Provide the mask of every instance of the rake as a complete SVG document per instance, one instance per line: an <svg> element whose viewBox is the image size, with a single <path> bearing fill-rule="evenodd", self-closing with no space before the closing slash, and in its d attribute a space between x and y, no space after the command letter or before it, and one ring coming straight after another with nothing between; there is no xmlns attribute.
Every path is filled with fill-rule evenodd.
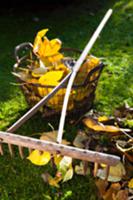
<svg viewBox="0 0 133 200"><path fill-rule="evenodd" d="M2 144L4 143L8 144L9 151L11 156L15 155L14 154L13 149L13 145L17 145L19 150L19 154L21 158L24 158L23 147L28 148L30 153L32 149L37 149L41 151L48 151L51 153L57 153L63 155L69 156L75 159L77 159L92 162L94 163L94 176L96 176L99 164L101 163L106 164L106 179L107 179L109 172L110 165L111 166L113 166L117 164L120 160L121 159L117 156L104 153L83 149L78 148L61 144L63 135L63 131L65 122L66 112L69 98L72 86L77 73L79 69L95 42L106 23L110 17L112 13L112 9L109 9L89 41L73 68L70 72L59 84L59 85L54 88L48 95L43 98L25 114L9 128L8 128L6 132L4 132L0 131L0 155L4 155ZM18 135L12 133L15 131L30 118L45 104L68 80L68 83L65 96L61 114L58 132L57 137L57 143L49 141L41 140L25 136Z"/></svg>

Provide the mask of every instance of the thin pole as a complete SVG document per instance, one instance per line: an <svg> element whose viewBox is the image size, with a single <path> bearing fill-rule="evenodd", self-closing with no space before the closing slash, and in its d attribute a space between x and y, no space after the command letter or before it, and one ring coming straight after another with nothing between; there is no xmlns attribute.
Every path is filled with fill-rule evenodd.
<svg viewBox="0 0 133 200"><path fill-rule="evenodd" d="M112 9L109 9L102 20L98 27L92 36L85 48L81 55L77 61L75 65L71 76L69 80L68 85L67 87L65 96L63 106L60 120L58 133L57 138L57 142L60 143L61 143L62 139L63 132L65 121L66 112L69 98L72 86L77 73L81 65L85 59L95 42L103 28L110 17L112 13Z"/></svg>

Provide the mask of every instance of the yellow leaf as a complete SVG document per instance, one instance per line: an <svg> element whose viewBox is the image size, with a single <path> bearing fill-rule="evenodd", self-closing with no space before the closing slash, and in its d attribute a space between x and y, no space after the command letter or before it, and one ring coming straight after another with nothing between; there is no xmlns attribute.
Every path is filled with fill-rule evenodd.
<svg viewBox="0 0 133 200"><path fill-rule="evenodd" d="M104 122L109 120L110 119L106 116L99 116L98 119L99 122Z"/></svg>
<svg viewBox="0 0 133 200"><path fill-rule="evenodd" d="M49 152L45 152L41 153L39 150L35 150L31 152L31 154L26 158L29 160L34 164L37 165L42 166L40 165L45 165L50 161L51 157L50 153Z"/></svg>
<svg viewBox="0 0 133 200"><path fill-rule="evenodd" d="M62 71L50 71L44 74L44 75L40 77L39 82L40 84L45 85L50 85L50 81L54 83L55 82L60 81L60 80L63 76L64 72Z"/></svg>
<svg viewBox="0 0 133 200"><path fill-rule="evenodd" d="M48 59L48 62L53 63L58 63L63 57L64 56L60 53L58 53L52 56L46 57L47 58L43 59L45 64L45 59L47 59L46 62Z"/></svg>
<svg viewBox="0 0 133 200"><path fill-rule="evenodd" d="M133 177L128 183L128 187L133 189Z"/></svg>
<svg viewBox="0 0 133 200"><path fill-rule="evenodd" d="M44 29L40 31L39 31L36 36L34 41L33 50L35 53L38 52L39 49L41 44L42 44L42 39L45 35L47 33L48 29Z"/></svg>
<svg viewBox="0 0 133 200"><path fill-rule="evenodd" d="M58 39L53 39L49 42L49 46L48 44L45 50L45 56L52 56L56 54L58 54L56 53L60 50L62 42L61 44L61 41Z"/></svg>
<svg viewBox="0 0 133 200"><path fill-rule="evenodd" d="M54 157L54 162L57 167L59 166L59 164L63 157L61 155L57 154L55 154Z"/></svg>
<svg viewBox="0 0 133 200"><path fill-rule="evenodd" d="M60 177L56 177L54 178L50 176L48 179L49 186L50 184L51 186L59 188L60 187L58 183L60 182L62 178Z"/></svg>
<svg viewBox="0 0 133 200"><path fill-rule="evenodd" d="M45 182L54 187L60 188L58 187L60 187L58 183L62 180L62 177L61 176L57 176L53 178L49 173L45 173L41 175L43 176L42 177L44 181Z"/></svg>
<svg viewBox="0 0 133 200"><path fill-rule="evenodd" d="M63 182L65 182L71 179L72 179L73 175L73 169L71 165L70 167L67 171L63 178Z"/></svg>
<svg viewBox="0 0 133 200"><path fill-rule="evenodd" d="M101 132L116 133L121 132L121 129L118 127L113 126L105 125L101 123L100 123L94 119L90 117L83 119L83 123L89 128L95 131Z"/></svg>

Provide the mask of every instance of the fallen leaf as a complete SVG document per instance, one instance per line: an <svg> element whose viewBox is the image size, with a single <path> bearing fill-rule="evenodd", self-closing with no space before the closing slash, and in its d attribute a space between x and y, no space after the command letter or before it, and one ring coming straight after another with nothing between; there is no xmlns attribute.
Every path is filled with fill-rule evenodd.
<svg viewBox="0 0 133 200"><path fill-rule="evenodd" d="M84 148L85 146L85 141L89 139L89 138L86 134L85 132L81 131L79 131L73 142L73 145L79 148Z"/></svg>
<svg viewBox="0 0 133 200"><path fill-rule="evenodd" d="M50 141L53 142L57 142L57 137L58 131L53 131L49 132L43 133L41 137L39 138L42 140ZM68 145L71 143L67 141L68 140L63 139L62 142L62 144Z"/></svg>
<svg viewBox="0 0 133 200"><path fill-rule="evenodd" d="M105 125L99 122L91 117L88 117L83 119L83 123L89 128L97 132L105 132L115 134L117 134L123 131L125 129L122 129L118 127L109 125Z"/></svg>
<svg viewBox="0 0 133 200"><path fill-rule="evenodd" d="M70 167L67 171L63 178L63 182L65 182L71 179L72 179L73 175L73 169L71 165Z"/></svg>
<svg viewBox="0 0 133 200"><path fill-rule="evenodd" d="M129 180L131 181L128 182L128 187L133 189L133 178Z"/></svg>
<svg viewBox="0 0 133 200"><path fill-rule="evenodd" d="M95 183L99 191L100 197L104 197L102 196L105 195L106 191L106 189L109 183L107 181L99 179L98 179L94 181L96 182Z"/></svg>
<svg viewBox="0 0 133 200"><path fill-rule="evenodd" d="M54 187L60 188L58 187L60 187L58 183L63 179L60 177L54 177L54 178L48 173L44 173L41 175L44 181L45 182Z"/></svg>
<svg viewBox="0 0 133 200"><path fill-rule="evenodd" d="M128 190L124 189L126 190L122 190L118 191L116 195L114 193L113 196L113 200L128 200Z"/></svg>
<svg viewBox="0 0 133 200"><path fill-rule="evenodd" d="M38 150L33 150L29 156L28 155L27 159L30 160L33 164L38 165L40 166L45 165L50 161L51 157L50 153L48 152L42 152L42 153Z"/></svg>
<svg viewBox="0 0 133 200"><path fill-rule="evenodd" d="M124 165L120 162L115 166L110 166L109 174L108 177L108 181L113 182L117 182L121 180L126 173ZM101 169L98 169L97 176L102 179L104 180L106 176L106 169L105 167L107 166L103 165L101 165L105 168Z"/></svg>
<svg viewBox="0 0 133 200"><path fill-rule="evenodd" d="M75 168L75 173L79 175L83 175L90 174L90 170L91 169L87 168L87 172L85 174L83 162L80 162L80 165L76 165Z"/></svg>

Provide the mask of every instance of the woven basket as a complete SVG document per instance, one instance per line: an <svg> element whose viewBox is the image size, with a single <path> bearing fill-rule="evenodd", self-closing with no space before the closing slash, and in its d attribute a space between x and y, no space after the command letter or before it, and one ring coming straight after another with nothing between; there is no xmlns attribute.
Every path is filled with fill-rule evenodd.
<svg viewBox="0 0 133 200"><path fill-rule="evenodd" d="M67 115L72 116L78 115L78 117L86 112L92 108L93 103L95 96L95 92L99 77L104 66L102 62L97 66L96 66L92 69L86 75L82 84L74 83L70 96L69 101L67 112ZM44 85L40 85L35 83L29 83L17 77L17 81L18 81L26 99L26 100L30 107L34 106L36 103L42 99L38 91L40 88L48 94L55 86ZM32 65L34 65L34 62L37 62L37 57L33 54L32 49L32 45L29 43L24 43L19 45L15 48L15 56L17 61L14 66L13 71L15 72L20 68L22 67L27 68L30 64L31 66L31 59L29 62L29 57L32 53ZM65 93L67 84L67 82L65 86L64 84L60 90L41 108L40 109L41 112L44 117L49 117L60 114L62 107ZM78 58L81 52L81 51L76 49L70 48L62 48L61 50L64 55L70 58ZM27 55L21 55L21 59L19 53L24 51L26 49L27 51L23 53ZM72 66L75 63L71 63ZM81 72L78 72L77 77L78 75Z"/></svg>

